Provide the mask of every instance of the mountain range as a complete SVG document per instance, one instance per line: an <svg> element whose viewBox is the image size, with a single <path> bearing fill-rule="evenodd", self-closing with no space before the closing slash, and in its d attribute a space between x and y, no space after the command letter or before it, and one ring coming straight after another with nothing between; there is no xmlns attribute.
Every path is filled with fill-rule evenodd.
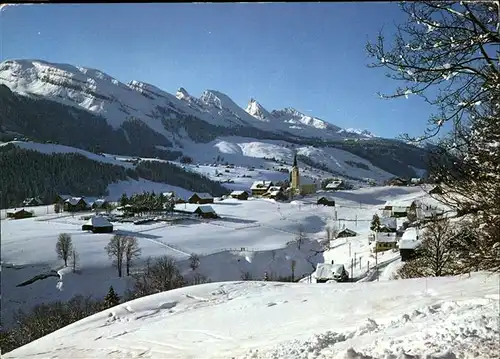
<svg viewBox="0 0 500 359"><path fill-rule="evenodd" d="M40 60L9 60L0 63L0 103L4 111L0 115L2 135L12 134L41 142L49 141L88 150L127 155L152 156L167 159L175 159L181 156L185 146L191 143L208 143L222 136L236 136L248 138L284 141L293 145L303 145L339 148L371 161L376 166L396 175L405 176L417 175L414 168L426 169L426 150L392 139L383 139L366 130L344 129L319 118L307 115L291 107L269 111L252 98L245 109L241 108L227 95L215 90L205 90L200 97L191 96L185 88L179 88L175 95L162 90L156 86L135 80L123 83L99 70L65 64L52 63Z"/></svg>

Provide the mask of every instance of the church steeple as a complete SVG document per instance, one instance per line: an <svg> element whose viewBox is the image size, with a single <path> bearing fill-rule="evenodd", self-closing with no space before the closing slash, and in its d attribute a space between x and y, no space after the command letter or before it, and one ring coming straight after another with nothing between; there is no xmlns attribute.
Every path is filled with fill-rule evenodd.
<svg viewBox="0 0 500 359"><path fill-rule="evenodd" d="M294 154L293 167L297 167L297 154L295 151Z"/></svg>

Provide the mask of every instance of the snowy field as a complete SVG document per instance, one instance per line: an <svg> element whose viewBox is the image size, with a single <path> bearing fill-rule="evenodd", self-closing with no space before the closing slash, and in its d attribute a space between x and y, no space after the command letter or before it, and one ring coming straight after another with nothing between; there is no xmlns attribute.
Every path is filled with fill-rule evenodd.
<svg viewBox="0 0 500 359"><path fill-rule="evenodd" d="M485 273L473 273L471 277L449 277L364 283L310 285L302 283L250 282L235 282L213 283L183 288L146 297L120 305L79 321L4 355L4 358L183 358L254 358L293 359L331 358L335 359L412 358L444 359L459 358L499 358L499 299L498 288L499 276Z"/></svg>
<svg viewBox="0 0 500 359"><path fill-rule="evenodd" d="M314 278L310 276L316 264L333 260L337 263L343 263L351 274L351 259L357 258L352 273L355 278L362 279L373 270L375 260L368 246L369 224L373 214L388 200L420 198L426 194L419 187L374 187L350 191L341 191L334 194L337 209L315 205L315 197L306 198L288 203L278 203L272 200L252 199L245 201L230 199L215 202L212 206L222 218L214 220L192 220L176 224L160 223L137 225L130 223L114 223L115 232L135 236L142 250L141 260L166 255L179 261L179 265L184 274L190 273L188 257L192 252L201 255L200 267L196 270L214 281L240 280L244 273L249 273L253 278L262 279L265 271L275 276L291 276L291 261L296 260L295 277L314 282ZM4 324L9 324L10 313L18 308L29 309L36 304L56 299L66 300L77 294L91 294L103 297L111 284L121 294L128 285L128 280L118 278L104 249L112 234L94 234L82 231L81 226L85 221L80 213L74 216L66 214L46 214L51 207L35 207L36 218L17 220L3 220L1 228L2 240L1 244L3 272L2 279L2 311ZM62 291L56 287L59 278L53 276L22 287L15 287L38 274L61 269L63 262L56 257L55 248L58 234L64 232L70 234L79 256L78 273L64 273ZM335 218L335 210L337 218L336 224L341 230L344 226L357 232L357 236L333 241L331 250L323 254L315 254L321 249L318 240L325 239L325 224ZM396 251L378 255L379 270L397 260L399 255ZM300 225L308 238L300 249L294 241ZM372 274L364 280L373 279Z"/></svg>

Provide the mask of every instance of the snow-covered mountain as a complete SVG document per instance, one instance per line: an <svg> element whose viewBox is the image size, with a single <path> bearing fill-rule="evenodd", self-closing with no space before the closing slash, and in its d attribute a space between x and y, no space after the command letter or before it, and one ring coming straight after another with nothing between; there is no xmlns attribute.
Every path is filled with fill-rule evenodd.
<svg viewBox="0 0 500 359"><path fill-rule="evenodd" d="M130 118L138 119L155 131L169 138L171 136L162 123L158 108L166 110L170 117L176 118L176 114L191 115L213 125L227 127L243 126L256 128L262 131L289 134L302 137L334 139L349 137L367 138L372 137L363 132L342 131L342 129L316 117L308 116L292 108L268 112L256 101L252 99L246 110L239 106L227 95L215 90L205 90L199 98L190 95L184 88L180 88L175 95L166 92L155 86L136 80L124 83L98 70L65 64L50 63L42 60L10 60L0 63L0 83L5 85L15 92L27 95L33 95L84 109L106 118L109 124L118 129L122 123Z"/></svg>

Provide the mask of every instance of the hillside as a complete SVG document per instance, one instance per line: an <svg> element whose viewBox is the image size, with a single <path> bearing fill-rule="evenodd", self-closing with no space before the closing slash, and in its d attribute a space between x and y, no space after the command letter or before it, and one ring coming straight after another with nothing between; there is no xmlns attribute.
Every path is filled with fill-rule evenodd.
<svg viewBox="0 0 500 359"><path fill-rule="evenodd" d="M378 138L366 130L342 129L321 119L306 115L293 108L268 111L255 100L251 100L246 110L242 109L228 96L216 90L205 90L198 99L181 87L174 96L156 87L139 81L133 81L125 84L97 70L62 64L54 64L37 60L11 60L0 63L0 105L5 109L0 115L0 139L26 138L39 142L52 142L92 151L134 156L175 159L180 157L185 147L192 143L209 143L223 137L237 136L255 140L283 141L294 146L313 146L317 148L339 148L365 158L381 169L394 175L408 177L417 175L413 167L423 169L427 167L425 150L396 141Z"/></svg>
<svg viewBox="0 0 500 359"><path fill-rule="evenodd" d="M290 284L267 282L231 282L206 284L178 289L138 299L101 312L66 327L4 355L3 358L66 358L95 357L122 358L126 357L171 358L336 358L341 359L402 358L497 358L498 352L498 313L499 309L498 276L475 272L471 278L448 277L368 283L353 285L330 285Z"/></svg>

